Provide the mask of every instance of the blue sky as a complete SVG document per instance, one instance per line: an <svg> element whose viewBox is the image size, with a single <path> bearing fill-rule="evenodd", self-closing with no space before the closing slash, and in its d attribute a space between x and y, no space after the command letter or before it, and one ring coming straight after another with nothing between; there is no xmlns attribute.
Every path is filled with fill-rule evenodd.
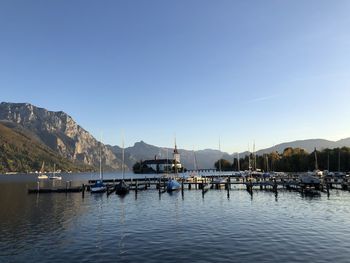
<svg viewBox="0 0 350 263"><path fill-rule="evenodd" d="M268 147L282 142L300 139L321 138L335 140L350 136L350 33L350 1L202 1L62 1L31 1L1 0L0 5L0 75L1 101L26 102L52 110L63 110L73 117L80 125L98 138L101 130L104 135L104 142L120 145L122 130L128 147L141 140L159 146L172 146L175 133L180 148L194 149L217 148L220 137L222 150L229 152L244 151L255 141L257 149Z"/></svg>

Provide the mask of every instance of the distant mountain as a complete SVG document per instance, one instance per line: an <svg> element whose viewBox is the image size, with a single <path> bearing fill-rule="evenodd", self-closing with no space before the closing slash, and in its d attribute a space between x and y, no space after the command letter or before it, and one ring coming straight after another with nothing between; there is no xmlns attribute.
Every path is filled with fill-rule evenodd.
<svg viewBox="0 0 350 263"><path fill-rule="evenodd" d="M193 152L193 151L183 149L179 149L182 164L188 169L194 169L195 165L200 169L207 169L214 168L214 163L221 158L228 160L232 162L234 158L237 158L237 153L229 154L218 150L206 149ZM136 143L131 147L125 148L125 157L126 163L131 169L133 164L137 161L156 158L172 158L173 150L172 148L168 148L153 146L142 141ZM319 150L326 148L334 148L346 146L350 148L350 137L336 142L320 139L302 140L279 144L269 148L257 151L258 155L275 151L282 153L284 149L289 147L296 148L302 148L311 153L315 147ZM121 159L121 149L117 146L113 146L113 152ZM246 151L239 154L241 159L242 158L250 153Z"/></svg>
<svg viewBox="0 0 350 263"><path fill-rule="evenodd" d="M43 162L46 162L45 169L52 171L53 169L53 165L56 164L56 168L65 171L81 171L92 170L93 167L86 165L74 163L64 158L42 143L28 131L22 128L18 128L14 125L6 124L11 126L10 128L0 122L0 172L9 172L13 171L22 172L30 172L39 171Z"/></svg>
<svg viewBox="0 0 350 263"><path fill-rule="evenodd" d="M342 147L347 146L345 147L350 147L350 138L346 138L338 141L331 141L323 139L316 139L300 140L284 143L279 144L269 148L264 149L257 151L257 155L261 155L265 153L269 153L275 151L282 153L284 149L288 147L297 148L302 148L306 150L306 151L310 153L310 152L314 151L314 149L320 150L328 148L332 149L335 148Z"/></svg>
<svg viewBox="0 0 350 263"><path fill-rule="evenodd" d="M122 163L109 148L98 141L94 137L81 127L68 115L61 111L55 112L34 106L28 103L6 103L4 102L0 104L0 120L10 122L17 124L17 129L23 128L30 132L42 143L61 156L75 162L97 167L99 163L99 151L101 146L102 152L103 163L106 169L120 169Z"/></svg>
<svg viewBox="0 0 350 263"><path fill-rule="evenodd" d="M98 141L88 132L80 126L68 115L62 111L55 112L34 106L28 103L6 103L4 102L0 104L0 123L11 131L5 129L8 133L13 132L19 136L28 136L38 144L42 148L49 149L51 154L63 158L68 162L78 166L84 164L84 167L98 167L99 163L99 149L102 148L102 162L105 166L104 169L117 170L121 170L122 162L122 149L118 146L105 145ZM195 165L201 169L213 168L216 161L221 158L231 161L238 156L236 154L230 154L216 150L208 149L195 151L179 149L182 164L188 169L193 169ZM125 165L132 169L132 167L137 161L156 158L172 158L174 149L154 146L141 141L135 143L134 146L125 149ZM319 139L302 140L284 143L279 144L269 148L257 151L258 155L275 151L282 153L285 148L290 147L296 148L297 147L302 148L311 153L315 147L319 150L326 148L334 148L346 146L350 147L350 138L346 138L335 142L327 140ZM29 153L35 149L22 147ZM239 157L244 157L249 152L242 152ZM39 157L38 162L45 158L41 155L34 155ZM21 152L20 145L17 145L17 152Z"/></svg>
<svg viewBox="0 0 350 263"><path fill-rule="evenodd" d="M157 158L159 159L164 158L172 158L173 154L174 148L159 147L148 144L143 141L135 142L134 146L125 149L125 162L131 169L133 165L137 161ZM215 163L218 159L223 158L231 159L231 156L229 154L221 152L217 150L213 150L209 149L197 151L194 152L190 150L178 149L181 157L181 163L188 169L193 169L196 163L197 168L204 169L213 168ZM119 158L121 158L121 148L117 146L110 146L114 153Z"/></svg>
<svg viewBox="0 0 350 263"><path fill-rule="evenodd" d="M338 144L338 147L344 147L342 146L349 147L350 147L350 137L348 138L342 139L335 142Z"/></svg>

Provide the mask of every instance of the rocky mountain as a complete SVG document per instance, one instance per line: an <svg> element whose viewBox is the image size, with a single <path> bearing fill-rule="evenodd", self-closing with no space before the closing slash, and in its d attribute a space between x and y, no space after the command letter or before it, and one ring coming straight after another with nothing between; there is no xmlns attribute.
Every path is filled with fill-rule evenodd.
<svg viewBox="0 0 350 263"><path fill-rule="evenodd" d="M102 159L106 169L120 169L121 165L121 161L117 158L110 148L97 141L92 135L80 126L68 115L61 111L55 112L47 110L43 108L36 107L28 103L6 103L4 102L0 104L0 120L16 124L18 129L22 128L29 131L42 143L61 156L75 162L97 167L99 163L99 150L102 149Z"/></svg>
<svg viewBox="0 0 350 263"><path fill-rule="evenodd" d="M102 163L105 164L105 169L116 170L121 170L122 149L118 146L105 145L96 140L92 135L80 126L68 115L62 111L56 112L37 107L27 103L6 103L4 102L0 104L0 123L16 133L28 136L57 155L70 161L76 164L84 164L89 167L93 166L98 167L99 163L99 150L102 149ZM215 163L218 159L222 158L232 161L237 155L209 149L195 151L180 149L181 161L186 168L193 169L196 162L197 168L204 169L213 168ZM156 158L172 158L173 148L168 148L153 146L142 141L136 143L131 147L125 148L125 165L132 169L132 167L137 161ZM303 148L310 153L315 147L319 150L326 148L335 148L345 146L350 147L350 138L346 138L335 142L321 139L302 140L279 144L269 148L257 151L258 155L275 151L282 152L286 147ZM248 152L240 153L240 157L244 157Z"/></svg>
<svg viewBox="0 0 350 263"><path fill-rule="evenodd" d="M28 131L23 128L17 128L14 124L0 122L0 173L16 171L17 172L30 172L39 171L43 162L45 162L45 170L52 171L54 163L56 165L56 169L63 171L82 171L93 170L93 167L86 165L74 163L64 158L42 143L29 131ZM11 127L7 127L8 124Z"/></svg>

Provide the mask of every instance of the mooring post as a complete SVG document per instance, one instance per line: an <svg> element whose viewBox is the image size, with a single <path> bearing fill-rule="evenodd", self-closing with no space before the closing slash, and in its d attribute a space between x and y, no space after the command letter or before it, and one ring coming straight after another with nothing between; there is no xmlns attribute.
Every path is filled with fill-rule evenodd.
<svg viewBox="0 0 350 263"><path fill-rule="evenodd" d="M329 191L329 187L330 188L328 183L326 183L327 195L329 196L330 195Z"/></svg>
<svg viewBox="0 0 350 263"><path fill-rule="evenodd" d="M82 184L82 198L84 198L85 190L85 186L86 185Z"/></svg>
<svg viewBox="0 0 350 263"><path fill-rule="evenodd" d="M138 190L138 180L136 180L135 189L136 194Z"/></svg>
<svg viewBox="0 0 350 263"><path fill-rule="evenodd" d="M253 193L252 188L253 184L252 186L252 180L250 177L249 182L249 191L252 195Z"/></svg>
<svg viewBox="0 0 350 263"><path fill-rule="evenodd" d="M197 190L198 189L197 182L197 178L195 176L194 180L195 178L195 189Z"/></svg>
<svg viewBox="0 0 350 263"><path fill-rule="evenodd" d="M227 180L227 198L229 198L230 194L230 177L228 177Z"/></svg>
<svg viewBox="0 0 350 263"><path fill-rule="evenodd" d="M161 179L159 178L158 182L158 186L159 194L161 194Z"/></svg>
<svg viewBox="0 0 350 263"><path fill-rule="evenodd" d="M182 178L181 183L181 190L182 200L184 200L184 178Z"/></svg>
<svg viewBox="0 0 350 263"><path fill-rule="evenodd" d="M40 182L38 180L37 185L37 190L39 194L40 188Z"/></svg>

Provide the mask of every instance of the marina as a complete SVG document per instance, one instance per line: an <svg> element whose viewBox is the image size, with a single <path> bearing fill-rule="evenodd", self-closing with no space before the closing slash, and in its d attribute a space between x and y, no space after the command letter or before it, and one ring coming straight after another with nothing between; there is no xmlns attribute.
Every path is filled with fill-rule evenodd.
<svg viewBox="0 0 350 263"><path fill-rule="evenodd" d="M160 193L176 191L181 191L183 196L185 190L201 190L203 196L210 190L226 190L229 198L230 191L235 190L246 190L252 195L255 190L265 190L272 191L276 193L283 190L299 192L306 195L319 195L323 192L330 196L330 189L336 189L349 191L350 179L348 176L338 177L330 176L319 179L310 175L300 174L285 174L270 178L264 177L242 176L238 176L234 173L222 173L220 174L192 177L185 175L175 177L161 176L154 175L153 177L137 178L129 177L124 179L124 173L122 178L104 179L91 179L79 186L71 186L72 181L66 181L64 187L40 187L40 183L37 181L37 187L28 189L28 194L39 193L58 193L81 192L84 197L85 191L90 192L92 188L99 184L104 186L103 191L99 192L105 192L109 195L114 192L122 195L127 194L129 190L133 191L156 190Z"/></svg>
<svg viewBox="0 0 350 263"><path fill-rule="evenodd" d="M72 189L79 187L80 192L57 192L34 194L28 194L27 190L37 188L36 175L0 176L1 193L0 198L13 201L0 203L0 209L5 212L0 214L0 226L2 237L0 241L0 261L5 262L38 262L90 261L94 257L102 255L104 260L109 261L118 259L118 262L159 262L159 258L168 262L177 262L189 259L193 262L231 262L235 257L245 261L274 262L281 260L288 262L327 262L331 260L338 262L347 262L350 234L348 230L350 193L342 189L340 184L332 184L327 195L327 190L317 190L321 195L310 195L285 187L281 180L276 180L277 188L277 196L273 186L274 180L268 180L256 182L230 176L230 188L222 187L218 189L210 183L216 176L204 178L204 183L197 178L194 182L178 180L182 184L182 189L168 193L165 188L167 179L150 176L143 178L136 178L127 173L124 179L130 186L129 194L122 196L115 193L112 186L122 180L122 174L104 174L104 182L108 187L105 193L90 194L88 186L100 178L97 174L62 174L62 181L40 180L40 189ZM179 254L174 258L168 252L175 251ZM252 187L252 193L246 189L250 183ZM83 182L86 190L81 191Z"/></svg>

